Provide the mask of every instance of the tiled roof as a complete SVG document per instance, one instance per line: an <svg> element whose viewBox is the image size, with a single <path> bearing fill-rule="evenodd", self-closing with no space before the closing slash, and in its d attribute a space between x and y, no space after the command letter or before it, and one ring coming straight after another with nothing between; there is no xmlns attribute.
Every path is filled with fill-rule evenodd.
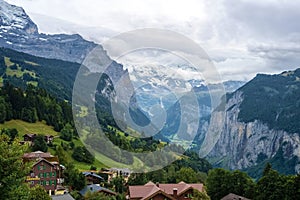
<svg viewBox="0 0 300 200"><path fill-rule="evenodd" d="M112 172L117 173L115 172L120 173L122 173L124 176L124 174L128 174L128 175L132 172L127 168L110 168L109 171Z"/></svg>
<svg viewBox="0 0 300 200"><path fill-rule="evenodd" d="M244 197L231 193L229 193L229 194L222 198L221 200L251 200L249 199Z"/></svg>
<svg viewBox="0 0 300 200"><path fill-rule="evenodd" d="M51 196L52 200L76 200L69 194L66 194L62 195L53 195Z"/></svg>
<svg viewBox="0 0 300 200"><path fill-rule="evenodd" d="M148 197L155 193L156 192L160 190L156 185L145 185L141 186L129 186L130 199L131 198L139 198Z"/></svg>
<svg viewBox="0 0 300 200"><path fill-rule="evenodd" d="M116 195L116 193L106 188L101 187L99 184L91 184L93 185L88 185L83 189L80 191L80 193L83 197L88 191L93 192L101 192L101 191L114 195Z"/></svg>
<svg viewBox="0 0 300 200"><path fill-rule="evenodd" d="M147 184L140 186L129 186L129 190L130 198L135 198L139 199L140 198L141 200L146 199L153 195L153 194L161 192L161 193L166 195L170 198L173 194L173 191L176 187L177 191L177 194L180 195L190 189L196 189L200 191L201 193L203 190L203 184L187 184L183 182L181 182L177 184L155 184L152 182L148 182Z"/></svg>
<svg viewBox="0 0 300 200"><path fill-rule="evenodd" d="M23 156L23 158L33 158L31 159L38 158L44 158L55 157L49 152L45 152L47 153L40 151L34 151L36 152L25 153Z"/></svg>
<svg viewBox="0 0 300 200"><path fill-rule="evenodd" d="M53 164L47 160L43 158L40 158L36 163L35 162L33 166L37 165L39 163L44 161L45 162L49 164L50 165L54 166L54 164Z"/></svg>
<svg viewBox="0 0 300 200"><path fill-rule="evenodd" d="M92 172L81 172L86 176L91 176L101 179L103 179L101 176Z"/></svg>
<svg viewBox="0 0 300 200"><path fill-rule="evenodd" d="M28 133L23 136L34 137L36 136L36 134L32 134Z"/></svg>

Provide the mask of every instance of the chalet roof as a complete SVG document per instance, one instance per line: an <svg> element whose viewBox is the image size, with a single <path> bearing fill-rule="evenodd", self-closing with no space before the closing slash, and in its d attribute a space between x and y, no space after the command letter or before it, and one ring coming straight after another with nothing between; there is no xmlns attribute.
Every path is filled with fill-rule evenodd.
<svg viewBox="0 0 300 200"><path fill-rule="evenodd" d="M49 152L45 152L47 153L40 151L34 151L36 152L25 153L23 156L23 158L33 159L36 158L44 158L55 157Z"/></svg>
<svg viewBox="0 0 300 200"><path fill-rule="evenodd" d="M81 172L86 176L91 176L95 177L99 179L103 179L102 180L104 179L99 175L93 172Z"/></svg>
<svg viewBox="0 0 300 200"><path fill-rule="evenodd" d="M65 194L61 195L53 195L51 196L52 200L76 200L69 194Z"/></svg>
<svg viewBox="0 0 300 200"><path fill-rule="evenodd" d="M179 195L185 192L190 189L196 189L201 192L203 191L203 184L188 184L184 182L181 182L177 184L159 184L159 186L158 187L168 194L173 194L173 189L176 188L177 190L178 195Z"/></svg>
<svg viewBox="0 0 300 200"><path fill-rule="evenodd" d="M189 184L182 182L181 182L177 184L155 184L151 181L147 183L147 184L139 186L129 186L129 190L130 198L136 198L147 199L155 194L156 194L160 193L172 199L171 195L173 195L173 191L176 187L177 191L177 194L180 195L190 189L196 189L200 191L201 193L203 190L203 184Z"/></svg>
<svg viewBox="0 0 300 200"><path fill-rule="evenodd" d="M101 187L99 184L90 184L92 185L88 185L83 189L79 192L83 197L88 191L93 192L102 192L100 191L104 192L114 195L116 195L116 193L106 188Z"/></svg>
<svg viewBox="0 0 300 200"><path fill-rule="evenodd" d="M151 185L135 186L129 186L129 190L130 198L147 198L159 191L161 190L154 184L155 185Z"/></svg>
<svg viewBox="0 0 300 200"><path fill-rule="evenodd" d="M220 200L250 200L250 199L237 195L233 193L229 193L229 194L225 196Z"/></svg>
<svg viewBox="0 0 300 200"><path fill-rule="evenodd" d="M56 191L57 190L66 190L66 188L60 185L57 185Z"/></svg>
<svg viewBox="0 0 300 200"><path fill-rule="evenodd" d="M37 161L41 158L43 158L54 164L58 164L59 162L58 157L56 156L51 155L51 153L47 152L46 153L41 151L34 151L36 152L25 153L23 156L24 161L36 160Z"/></svg>
<svg viewBox="0 0 300 200"><path fill-rule="evenodd" d="M53 164L47 160L43 158L41 158L32 166L34 166L42 162L46 162L48 164L52 166L54 166L54 164Z"/></svg>
<svg viewBox="0 0 300 200"><path fill-rule="evenodd" d="M35 134L28 133L26 134L22 137L26 136L31 137L35 137L37 135Z"/></svg>
<svg viewBox="0 0 300 200"><path fill-rule="evenodd" d="M121 173L119 172L125 173L129 173L130 174L131 173L130 169L126 168L110 168L109 171L112 172L116 172Z"/></svg>

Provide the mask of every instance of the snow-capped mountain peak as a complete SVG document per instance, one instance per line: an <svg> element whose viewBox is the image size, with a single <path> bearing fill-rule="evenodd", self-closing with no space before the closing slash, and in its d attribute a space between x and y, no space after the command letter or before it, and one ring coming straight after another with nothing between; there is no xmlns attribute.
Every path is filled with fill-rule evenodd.
<svg viewBox="0 0 300 200"><path fill-rule="evenodd" d="M1 30L8 30L12 31L11 29L15 30L16 31L22 31L24 35L25 34L37 34L38 30L37 26L30 18L25 12L23 8L13 5L12 5L8 3L3 0L0 0L0 22Z"/></svg>
<svg viewBox="0 0 300 200"><path fill-rule="evenodd" d="M48 34L39 33L37 25L34 23L26 13L23 8L13 5L9 4L3 0L0 0L0 46L3 47L8 48L27 53L33 55L41 57L51 58L74 62L81 63L85 58L88 53L97 46L95 43L88 41L84 40L80 35L76 34L70 35L64 34L46 35Z"/></svg>

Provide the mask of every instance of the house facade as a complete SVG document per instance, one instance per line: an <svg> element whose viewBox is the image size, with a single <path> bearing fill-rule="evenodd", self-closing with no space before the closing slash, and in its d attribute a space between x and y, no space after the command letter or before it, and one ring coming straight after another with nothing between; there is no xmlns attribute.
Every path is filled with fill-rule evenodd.
<svg viewBox="0 0 300 200"><path fill-rule="evenodd" d="M50 135L45 135L44 137L45 141L47 144L51 144L53 142L54 136Z"/></svg>
<svg viewBox="0 0 300 200"><path fill-rule="evenodd" d="M31 170L29 175L26 180L30 184L30 188L38 184L44 187L46 191L54 192L56 190L58 183L59 166L56 165L44 159L40 159L39 161L34 164Z"/></svg>
<svg viewBox="0 0 300 200"><path fill-rule="evenodd" d="M105 180L99 175L93 172L82 172L84 175L86 179L86 181L88 185L93 184L101 184L99 183Z"/></svg>
<svg viewBox="0 0 300 200"><path fill-rule="evenodd" d="M24 154L23 158L24 162L30 162L34 161L34 164L33 164L29 174L27 175L26 180L30 187L33 187L38 184L44 187L46 191L50 194L54 194L58 186L62 184L63 180L61 177L63 168L61 166L58 161L57 157L50 154L51 153L46 153L39 151L35 151L37 152L33 152Z"/></svg>
<svg viewBox="0 0 300 200"><path fill-rule="evenodd" d="M122 176L124 178L125 182L128 182L128 180L131 174L131 171L127 168L111 168L109 169L101 169L103 170L99 171L99 174L107 178L105 178L108 183L109 183L113 180L112 179L117 177L118 176Z"/></svg>
<svg viewBox="0 0 300 200"><path fill-rule="evenodd" d="M36 140L37 134L28 134L30 133L26 134L23 137L23 141L21 141L21 144L29 143L31 145L35 144L34 143L35 138ZM52 143L54 139L54 136L50 135L45 135L44 138L45 142L48 144Z"/></svg>
<svg viewBox="0 0 300 200"><path fill-rule="evenodd" d="M29 142L33 142L36 136L36 134L26 134L23 136L24 140L24 141Z"/></svg>

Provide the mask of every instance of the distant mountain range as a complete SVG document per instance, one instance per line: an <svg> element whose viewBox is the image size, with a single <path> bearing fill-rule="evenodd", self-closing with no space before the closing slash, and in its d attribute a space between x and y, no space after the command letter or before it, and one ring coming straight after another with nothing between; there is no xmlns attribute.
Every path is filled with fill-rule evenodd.
<svg viewBox="0 0 300 200"><path fill-rule="evenodd" d="M274 168L285 173L300 173L300 122L300 69L275 75L264 75L260 74L247 83L236 81L230 81L222 83L228 93L222 105L225 109L211 109L210 93L219 85L207 85L201 80L191 79L187 82L192 86L178 97L171 94L167 87L159 86L155 81L163 79L158 72L154 78L150 68L142 74L133 73L135 80L131 81L128 71L123 69L123 65L111 60L101 46L89 41L84 40L80 35L68 35L64 34L48 35L39 32L37 27L23 9L0 0L0 61L0 85L7 80L17 86L24 87L28 84L32 84L44 88L61 99L71 101L74 81L81 64L91 50L98 46L99 60L110 60L111 64L105 73L110 76L103 76L98 85L96 93L97 106L105 112L111 113L111 102L119 102L117 120L126 120L122 118L127 108L122 99L117 99L113 83L121 78L128 83L128 88L123 89L124 94L131 90L136 81L143 83L137 90L130 103L130 113L138 124L145 126L150 123L149 119L153 117L158 123L166 116L166 122L157 137L169 141L174 141L184 145L184 141L193 139L192 148L200 151L200 155L207 156L215 166L233 169L244 169L254 176L258 176L265 162L271 162ZM174 78L164 80L168 85L175 88L188 80ZM97 65L87 65L86 71L97 71ZM196 95L198 104L189 103L192 94ZM179 126L182 115L187 122L184 126ZM165 116L157 116L161 109L165 109ZM184 130L186 134L176 135L178 129ZM195 116L195 110L199 110L200 116ZM179 105L181 101L187 102L183 105ZM90 83L81 87L88 87ZM192 120L199 118L199 121ZM91 76L91 81L95 77ZM184 109L184 113L179 112Z"/></svg>

